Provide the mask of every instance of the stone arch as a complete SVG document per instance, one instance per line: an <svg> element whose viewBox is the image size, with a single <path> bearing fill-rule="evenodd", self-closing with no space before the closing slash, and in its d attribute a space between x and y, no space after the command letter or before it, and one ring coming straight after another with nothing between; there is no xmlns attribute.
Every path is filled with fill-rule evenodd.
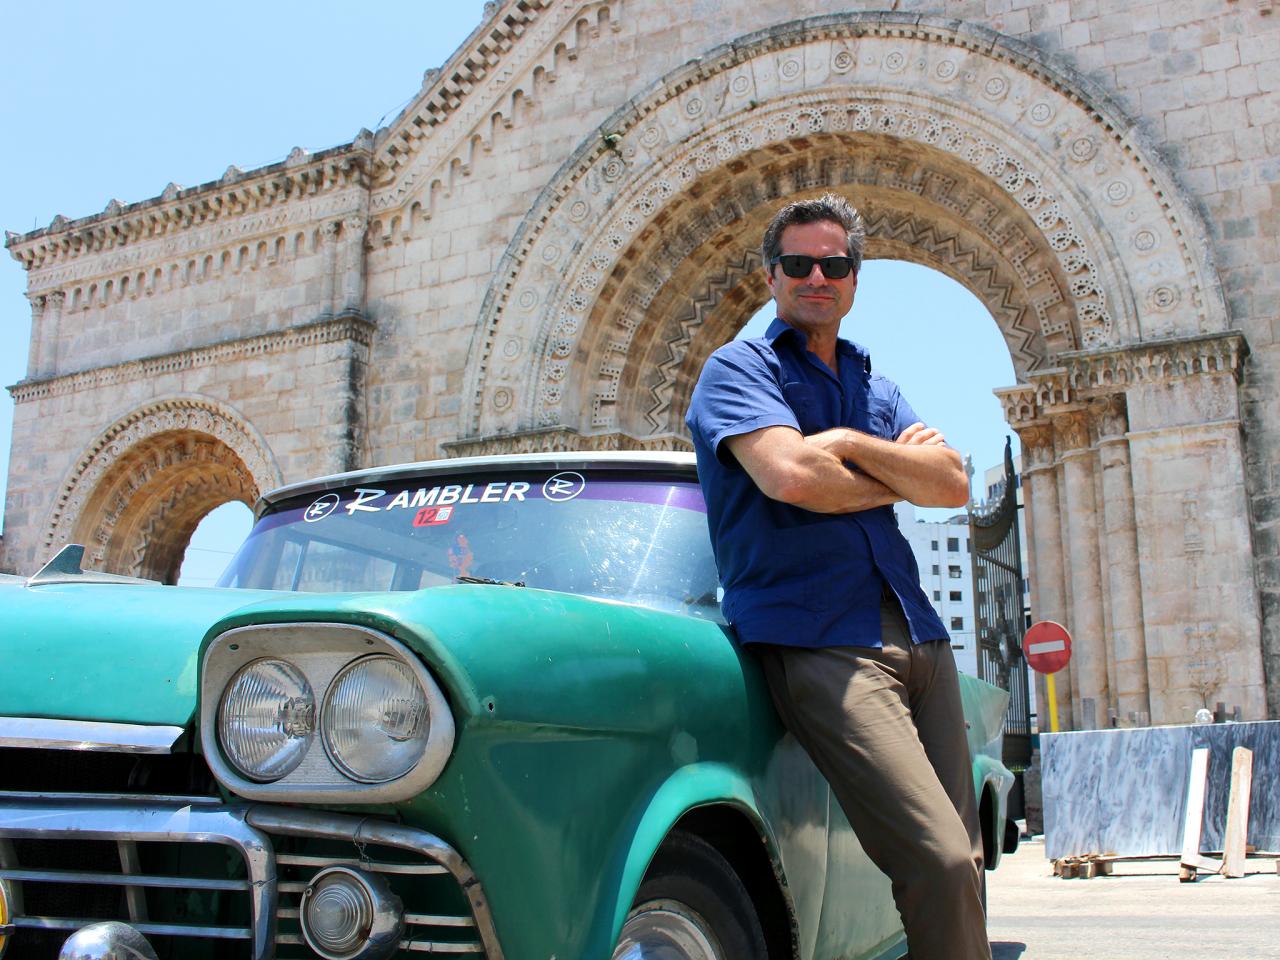
<svg viewBox="0 0 1280 960"><path fill-rule="evenodd" d="M688 381L687 362L716 344L692 334L723 297L744 299L730 275L742 267L765 219L781 198L830 184L868 198L874 230L870 254L921 260L961 280L992 307L1020 374L1055 363L1059 354L1228 328L1226 309L1212 265L1204 262L1206 229L1138 130L1085 79L1054 70L1022 43L969 24L899 15L841 14L799 21L722 46L668 76L613 116L567 160L516 233L488 292L469 366L462 438L499 438L561 428L580 434L658 434L673 427L670 401ZM637 363L661 341L661 376L647 390L653 402L640 418L616 405L643 373Z"/></svg>
<svg viewBox="0 0 1280 960"><path fill-rule="evenodd" d="M590 406L572 426L582 433L616 430L633 437L680 435L686 401L707 354L732 336L768 297L758 251L741 239L760 237L781 196L802 197L831 189L851 195L864 214L868 235L866 257L906 260L934 268L964 284L989 308L1004 336L1019 380L1045 364L1047 356L1074 347L1068 278L1048 251L1033 244L1034 222L1014 209L992 217L991 190L980 183L966 184L945 157L899 149L892 165L876 160L884 144L874 136L860 146L835 137L824 143L810 137L804 152L781 157L765 151L744 159L706 199L673 204L663 229L642 231L626 254L628 267L615 271L589 313L577 352L563 377L569 391L591 396Z"/></svg>
<svg viewBox="0 0 1280 960"><path fill-rule="evenodd" d="M188 541L201 518L217 505L236 499L251 506L262 492L281 484L282 476L268 446L254 428L234 409L204 396L179 396L149 403L121 417L84 450L62 485L46 528L44 547L48 554L73 541L86 545L86 562L95 568L174 583Z"/></svg>

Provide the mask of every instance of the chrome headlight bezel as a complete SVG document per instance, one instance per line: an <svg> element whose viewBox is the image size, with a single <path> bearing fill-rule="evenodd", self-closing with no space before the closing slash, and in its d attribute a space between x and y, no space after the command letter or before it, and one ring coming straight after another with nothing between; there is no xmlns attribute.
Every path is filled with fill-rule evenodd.
<svg viewBox="0 0 1280 960"><path fill-rule="evenodd" d="M340 802L383 803L408 799L422 793L439 775L452 752L456 729L451 709L435 679L411 650L383 632L348 624L328 623L292 623L241 627L223 633L209 642L201 662L200 734L205 758L216 779L230 791L249 799L298 802ZM218 708L232 678L246 665L261 658L284 660L298 669L308 682L322 714L333 680L354 662L372 655L392 656L409 669L425 697L430 728L422 754L406 774L382 783L357 782L346 775L329 759L318 728L301 762L284 776L266 783L245 778L227 759L218 735Z"/></svg>

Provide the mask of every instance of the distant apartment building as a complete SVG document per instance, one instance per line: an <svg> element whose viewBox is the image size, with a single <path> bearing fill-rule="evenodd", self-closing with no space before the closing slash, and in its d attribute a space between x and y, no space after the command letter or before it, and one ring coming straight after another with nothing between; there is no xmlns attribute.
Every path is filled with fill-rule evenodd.
<svg viewBox="0 0 1280 960"><path fill-rule="evenodd" d="M938 523L917 519L915 509L910 503L900 502L895 505L899 526L911 547L919 569L921 586L949 632L958 668L962 671L977 676L977 667L973 589L972 558L967 514L961 513Z"/></svg>

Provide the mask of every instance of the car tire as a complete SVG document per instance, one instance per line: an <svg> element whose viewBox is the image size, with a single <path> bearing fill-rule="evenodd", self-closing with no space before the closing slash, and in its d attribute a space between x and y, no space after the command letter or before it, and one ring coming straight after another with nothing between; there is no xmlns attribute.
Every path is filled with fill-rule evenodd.
<svg viewBox="0 0 1280 960"><path fill-rule="evenodd" d="M669 836L654 858L625 921L613 960L640 960L651 956L684 960L768 960L768 952L761 924L746 888L727 860L713 846L695 835L676 832Z"/></svg>

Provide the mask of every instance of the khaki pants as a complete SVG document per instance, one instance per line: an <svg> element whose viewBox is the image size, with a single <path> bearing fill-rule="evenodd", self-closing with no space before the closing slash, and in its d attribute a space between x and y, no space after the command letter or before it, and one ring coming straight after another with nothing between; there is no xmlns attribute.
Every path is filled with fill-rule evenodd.
<svg viewBox="0 0 1280 960"><path fill-rule="evenodd" d="M851 646L806 648L767 644L750 645L760 658L777 709L783 721L827 779L867 854L891 880L894 898L903 921L912 960L991 960L981 900L982 843L955 663L947 640L912 645L901 607L894 601L881 605L883 649Z"/></svg>

